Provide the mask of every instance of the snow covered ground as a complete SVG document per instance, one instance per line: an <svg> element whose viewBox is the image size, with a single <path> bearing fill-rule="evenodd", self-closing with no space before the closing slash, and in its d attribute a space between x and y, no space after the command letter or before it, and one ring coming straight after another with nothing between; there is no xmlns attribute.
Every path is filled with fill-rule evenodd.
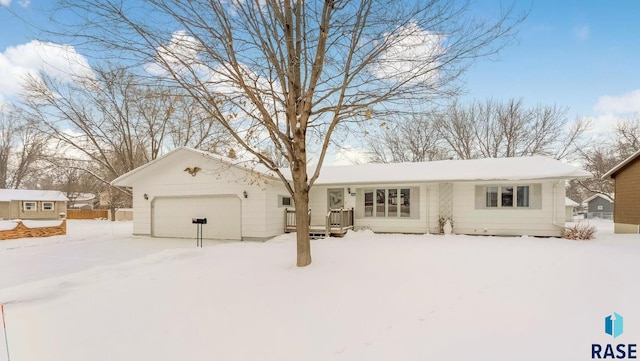
<svg viewBox="0 0 640 361"><path fill-rule="evenodd" d="M205 242L205 248L197 249L194 240L160 239L132 236L130 222L69 221L68 236L0 242L0 303L5 305L7 334L11 361L45 360L368 360L591 360L591 344L640 343L640 235L613 235L610 221L591 221L600 228L595 241L573 241L549 238L412 235L375 235L369 232L351 232L346 237L312 241L313 265L300 269L295 267L295 239L289 234L264 243L238 242ZM614 312L624 316L624 333L615 339L604 333L604 318ZM6 359L4 336L0 331L0 360Z"/></svg>

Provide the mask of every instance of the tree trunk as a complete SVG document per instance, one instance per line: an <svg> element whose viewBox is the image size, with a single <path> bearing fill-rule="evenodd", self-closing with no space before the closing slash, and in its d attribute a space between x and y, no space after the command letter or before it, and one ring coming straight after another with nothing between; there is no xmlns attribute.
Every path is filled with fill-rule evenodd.
<svg viewBox="0 0 640 361"><path fill-rule="evenodd" d="M308 191L301 192L297 192L295 199L296 219L297 245L297 267L304 267L312 263L311 255L309 229L310 219L308 211Z"/></svg>
<svg viewBox="0 0 640 361"><path fill-rule="evenodd" d="M297 142L298 146L296 150L298 156L291 167L294 191L294 198L296 214L297 250L297 267L304 267L311 264L311 255L309 231L310 219L309 212L309 187L307 178L306 159L306 154L304 150L304 140Z"/></svg>
<svg viewBox="0 0 640 361"><path fill-rule="evenodd" d="M297 200L296 205L296 224L297 256L296 266L301 267L307 266L311 264L311 241L309 238L309 194L305 192L304 201Z"/></svg>

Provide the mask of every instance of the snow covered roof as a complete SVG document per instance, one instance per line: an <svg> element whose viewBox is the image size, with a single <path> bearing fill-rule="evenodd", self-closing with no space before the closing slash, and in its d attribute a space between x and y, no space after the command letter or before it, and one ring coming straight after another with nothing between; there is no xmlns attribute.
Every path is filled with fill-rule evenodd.
<svg viewBox="0 0 640 361"><path fill-rule="evenodd" d="M567 197L565 197L565 206L575 207L579 206L579 204L571 199Z"/></svg>
<svg viewBox="0 0 640 361"><path fill-rule="evenodd" d="M132 186L129 181L131 177L175 154L186 152L199 155L203 157L215 160L236 167L249 171L258 173L273 178L278 177L265 166L261 164L253 164L244 166L247 162L240 160L236 160L222 156L217 154L191 148L185 146L181 146L133 170L118 177L111 182L112 185L117 186Z"/></svg>
<svg viewBox="0 0 640 361"><path fill-rule="evenodd" d="M315 185L350 184L436 182L479 181L508 181L546 179L560 179L589 178L593 175L588 172L554 159L541 156L531 156L529 157L492 158L465 160L451 160L424 162L389 163L385 164L377 163L354 165L330 166L323 166L319 177L316 181ZM214 159L250 171L276 178L275 174L261 164L245 167L237 161L215 154L186 147L180 147L142 166L115 179L111 183L117 186L130 186L129 177L147 168L180 151L185 151L201 155L207 158ZM292 178L288 168L279 169L287 180Z"/></svg>
<svg viewBox="0 0 640 361"><path fill-rule="evenodd" d="M511 181L537 179L558 179L589 178L593 175L588 172L554 159L541 156L531 156L529 157L491 158L464 160L450 160L426 162L404 163L370 164L343 166L326 166L322 168L321 173L315 184L341 184L425 182L484 181Z"/></svg>
<svg viewBox="0 0 640 361"><path fill-rule="evenodd" d="M615 195L614 193L610 193L606 194L610 197L608 197L605 195L600 193L596 193L591 196L587 198L583 201L583 204L586 204L592 200L598 197L610 202L611 203L613 203L613 200L611 199L615 199Z"/></svg>
<svg viewBox="0 0 640 361"><path fill-rule="evenodd" d="M600 178L605 179L609 177L615 178L615 176L618 170L619 170L631 162L635 159L640 155L640 150L638 150L630 156L618 164L610 170L604 174L604 175Z"/></svg>
<svg viewBox="0 0 640 361"><path fill-rule="evenodd" d="M4 189L0 189L0 201L8 202L13 200L20 201L68 201L67 197L63 193L59 191L45 190L26 190Z"/></svg>

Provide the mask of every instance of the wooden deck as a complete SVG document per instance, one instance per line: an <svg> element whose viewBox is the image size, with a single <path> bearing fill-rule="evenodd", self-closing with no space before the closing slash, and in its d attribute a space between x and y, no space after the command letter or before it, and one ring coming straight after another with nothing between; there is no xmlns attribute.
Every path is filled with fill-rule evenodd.
<svg viewBox="0 0 640 361"><path fill-rule="evenodd" d="M309 231L310 237L313 239L325 238L329 236L336 237L342 237L349 229L353 229L354 219L354 211L352 207L351 209L332 209L327 213L324 225L309 225ZM285 209L285 233L296 232L296 227L295 210ZM311 219L311 212L309 209L309 219Z"/></svg>

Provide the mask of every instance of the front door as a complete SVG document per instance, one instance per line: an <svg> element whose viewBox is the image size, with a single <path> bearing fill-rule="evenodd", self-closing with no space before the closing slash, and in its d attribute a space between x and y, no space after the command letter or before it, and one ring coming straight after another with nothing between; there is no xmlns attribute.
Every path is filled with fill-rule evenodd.
<svg viewBox="0 0 640 361"><path fill-rule="evenodd" d="M338 189L328 189L328 206L329 210L333 209L337 209L344 208L344 190L345 189L342 188Z"/></svg>

